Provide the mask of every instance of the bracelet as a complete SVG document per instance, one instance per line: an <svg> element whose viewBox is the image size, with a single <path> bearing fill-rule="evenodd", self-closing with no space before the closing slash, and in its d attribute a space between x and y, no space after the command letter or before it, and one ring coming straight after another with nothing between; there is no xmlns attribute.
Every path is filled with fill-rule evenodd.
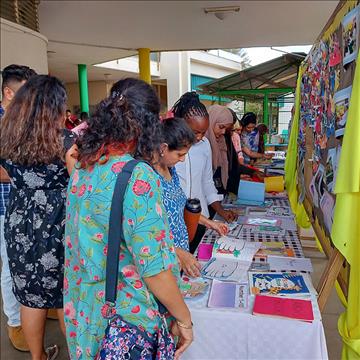
<svg viewBox="0 0 360 360"><path fill-rule="evenodd" d="M176 324L180 327L188 330L192 329L193 325L192 321L191 323L191 326L187 326L187 325L177 320L176 319Z"/></svg>

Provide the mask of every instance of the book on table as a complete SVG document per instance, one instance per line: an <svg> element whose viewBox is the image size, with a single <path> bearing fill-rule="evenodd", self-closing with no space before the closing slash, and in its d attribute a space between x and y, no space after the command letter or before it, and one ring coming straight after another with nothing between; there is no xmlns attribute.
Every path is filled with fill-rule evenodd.
<svg viewBox="0 0 360 360"><path fill-rule="evenodd" d="M248 282L248 270L252 262L254 256L261 246L261 242L247 242L247 241L227 236L223 236L215 240L212 252L212 258L204 266L201 271L203 276L209 278L229 281L244 282Z"/></svg>
<svg viewBox="0 0 360 360"><path fill-rule="evenodd" d="M292 319L310 322L314 320L313 309L311 300L289 298L285 298L262 295L256 295L255 298L253 310L253 315L269 316L274 317Z"/></svg>
<svg viewBox="0 0 360 360"><path fill-rule="evenodd" d="M239 184L238 193L238 197L235 204L246 205L253 205L260 206L264 204L265 198L265 187L264 183L255 182L240 180Z"/></svg>
<svg viewBox="0 0 360 360"><path fill-rule="evenodd" d="M224 282L214 279L211 288L208 303L208 307L217 308L235 308L244 309L248 307L248 285L231 282Z"/></svg>
<svg viewBox="0 0 360 360"><path fill-rule="evenodd" d="M290 297L309 297L316 294L316 292L312 285L310 278L307 274L283 272L249 272L249 286L251 294L256 295L268 295Z"/></svg>

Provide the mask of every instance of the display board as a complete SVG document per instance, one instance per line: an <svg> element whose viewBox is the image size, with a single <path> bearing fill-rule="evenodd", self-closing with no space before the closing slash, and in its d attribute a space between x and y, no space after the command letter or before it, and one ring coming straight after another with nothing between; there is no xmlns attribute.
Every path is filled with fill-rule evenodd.
<svg viewBox="0 0 360 360"><path fill-rule="evenodd" d="M293 209L300 223L304 223L304 217L308 217L312 225L325 253L329 258L329 262L318 287L319 296L318 300L320 309L324 308L327 298L337 279L344 295L343 301L346 308L339 321L339 331L344 341L343 358L360 358L360 275L360 110L360 77L359 52L360 28L360 8L359 1L341 1L299 69L295 106L295 113L290 136L288 156L286 162L286 184Z"/></svg>

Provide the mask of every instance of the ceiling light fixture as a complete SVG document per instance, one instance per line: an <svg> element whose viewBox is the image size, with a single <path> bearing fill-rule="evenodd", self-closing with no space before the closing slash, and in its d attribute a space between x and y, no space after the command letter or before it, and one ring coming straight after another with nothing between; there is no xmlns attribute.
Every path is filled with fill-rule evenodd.
<svg viewBox="0 0 360 360"><path fill-rule="evenodd" d="M219 20L223 20L231 13L240 11L240 7L238 6L227 6L223 7L215 7L205 8L203 9L205 14L214 14Z"/></svg>

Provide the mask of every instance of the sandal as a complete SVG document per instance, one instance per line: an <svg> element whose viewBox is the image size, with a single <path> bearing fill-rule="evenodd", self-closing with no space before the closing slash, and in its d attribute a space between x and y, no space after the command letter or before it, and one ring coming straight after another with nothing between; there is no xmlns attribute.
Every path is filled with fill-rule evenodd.
<svg viewBox="0 0 360 360"><path fill-rule="evenodd" d="M47 356L47 360L55 360L57 357L59 353L59 348L57 344L50 346L46 348L45 352Z"/></svg>

